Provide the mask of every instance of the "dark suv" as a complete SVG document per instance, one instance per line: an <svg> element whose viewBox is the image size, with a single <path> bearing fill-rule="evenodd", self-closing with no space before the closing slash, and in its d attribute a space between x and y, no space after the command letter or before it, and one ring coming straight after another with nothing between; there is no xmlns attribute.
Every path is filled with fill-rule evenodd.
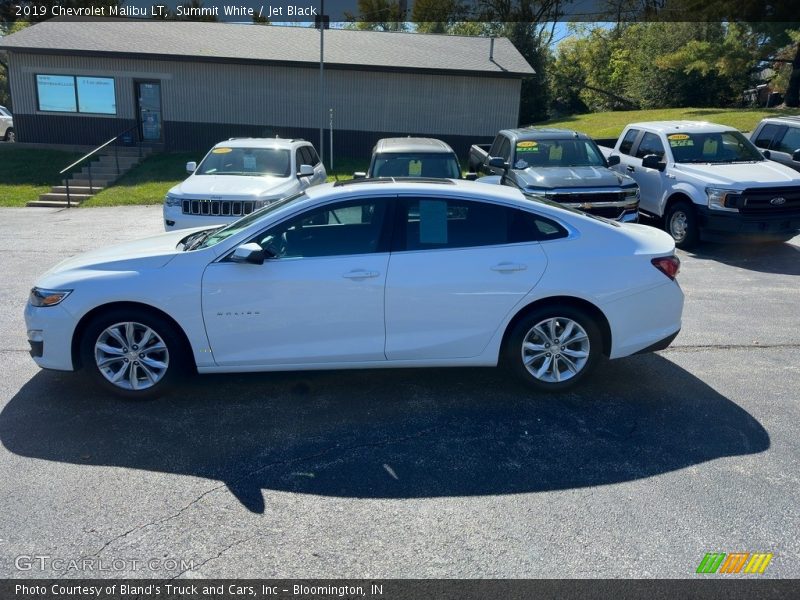
<svg viewBox="0 0 800 600"><path fill-rule="evenodd" d="M752 133L750 137L751 141L764 152L765 157L788 166L800 172L800 116L781 116L779 117L771 117L763 119Z"/></svg>
<svg viewBox="0 0 800 600"><path fill-rule="evenodd" d="M416 177L440 179L461 179L461 168L455 153L450 146L441 140L429 138L398 137L380 139L374 147L368 172L355 172L353 178L404 177Z"/></svg>

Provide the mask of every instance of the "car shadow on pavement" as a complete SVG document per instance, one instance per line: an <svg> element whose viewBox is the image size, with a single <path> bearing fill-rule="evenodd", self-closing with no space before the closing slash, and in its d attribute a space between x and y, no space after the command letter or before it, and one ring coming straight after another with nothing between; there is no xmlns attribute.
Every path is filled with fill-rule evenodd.
<svg viewBox="0 0 800 600"><path fill-rule="evenodd" d="M103 465L195 476L223 482L249 511L265 511L263 489L342 497L397 498L514 494L611 484L653 476L718 458L762 452L770 446L769 434L749 413L661 355L644 355L602 364L592 380L575 392L558 396L535 395L498 369L450 369L351 371L210 376L195 379L170 397L147 403L121 402L88 388L80 376L40 371L10 400L0 415L0 441L9 451L25 457L83 465Z"/></svg>
<svg viewBox="0 0 800 600"><path fill-rule="evenodd" d="M800 248L788 242L783 243L752 243L730 244L704 243L688 253L695 258L702 260L710 260L746 270L783 275L800 276Z"/></svg>

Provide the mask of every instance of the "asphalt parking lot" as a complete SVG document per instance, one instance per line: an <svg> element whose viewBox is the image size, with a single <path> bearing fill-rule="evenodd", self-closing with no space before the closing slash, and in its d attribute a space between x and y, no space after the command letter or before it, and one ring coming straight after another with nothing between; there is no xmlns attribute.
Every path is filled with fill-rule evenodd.
<svg viewBox="0 0 800 600"><path fill-rule="evenodd" d="M161 231L160 206L103 209L0 209L0 247L3 259L0 322L0 577L526 577L691 577L706 552L774 552L764 577L800 577L800 236L787 244L751 247L707 245L695 253L680 252L686 304L683 331L669 350L603 364L590 382L571 394L557 397L535 396L495 369L403 370L205 376L167 399L149 403L125 403L103 396L74 375L40 371L28 355L22 311L32 281L59 259L90 248ZM80 558L91 558L94 571L53 566ZM50 556L49 561L31 562L17 557Z"/></svg>

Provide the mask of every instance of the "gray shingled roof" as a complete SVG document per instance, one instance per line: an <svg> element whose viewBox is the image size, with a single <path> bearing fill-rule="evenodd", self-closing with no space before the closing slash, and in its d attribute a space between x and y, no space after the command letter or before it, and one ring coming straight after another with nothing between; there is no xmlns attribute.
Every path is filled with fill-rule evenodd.
<svg viewBox="0 0 800 600"><path fill-rule="evenodd" d="M153 20L129 21L96 20L80 21L54 19L37 24L0 39L0 49L25 51L68 53L108 53L211 60L258 61L284 63L319 63L319 31L306 27L264 26L201 22L166 22ZM494 45L494 61L489 60L490 39L475 37L330 29L325 34L325 64L350 67L389 68L408 70L463 71L474 73L517 76L535 74L532 68L507 38L497 38Z"/></svg>

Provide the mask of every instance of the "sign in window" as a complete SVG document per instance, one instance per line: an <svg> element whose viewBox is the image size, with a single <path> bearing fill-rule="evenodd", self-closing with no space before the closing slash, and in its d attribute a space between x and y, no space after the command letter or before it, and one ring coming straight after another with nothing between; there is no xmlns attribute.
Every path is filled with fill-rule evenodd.
<svg viewBox="0 0 800 600"><path fill-rule="evenodd" d="M51 112L76 112L94 114L117 114L114 78L61 75L36 75L37 91L40 111Z"/></svg>

